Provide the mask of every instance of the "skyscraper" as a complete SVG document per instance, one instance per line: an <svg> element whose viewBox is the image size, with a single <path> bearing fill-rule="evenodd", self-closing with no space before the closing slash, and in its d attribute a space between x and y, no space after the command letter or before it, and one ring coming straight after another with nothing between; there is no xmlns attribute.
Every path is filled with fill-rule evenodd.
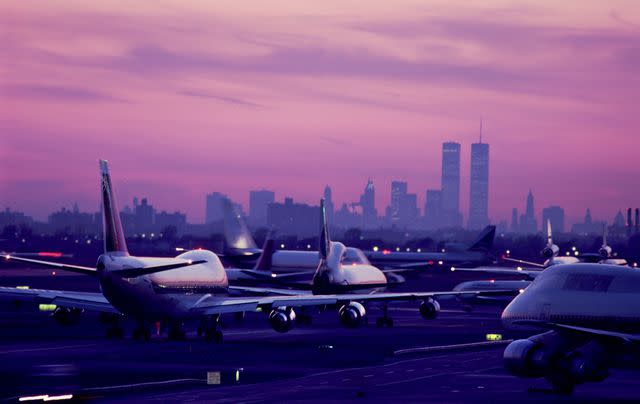
<svg viewBox="0 0 640 404"><path fill-rule="evenodd" d="M371 228L376 226L377 220L377 212L375 206L375 190L374 185L371 179L369 179L363 193L360 197L360 205L362 209L362 222L363 228Z"/></svg>
<svg viewBox="0 0 640 404"><path fill-rule="evenodd" d="M443 225L450 227L456 227L461 226L462 220L459 208L460 192L460 152L461 148L459 143L453 142L445 142L443 144L441 190L442 213L444 221Z"/></svg>
<svg viewBox="0 0 640 404"><path fill-rule="evenodd" d="M542 210L542 228L543 232L546 232L546 223L550 222L551 224L553 234L562 233L565 231L565 214L564 209L559 206L550 206Z"/></svg>
<svg viewBox="0 0 640 404"><path fill-rule="evenodd" d="M205 223L211 223L223 220L224 215L223 206L223 202L227 197L227 196L218 192L214 192L207 195L206 198L206 206Z"/></svg>
<svg viewBox="0 0 640 404"><path fill-rule="evenodd" d="M519 230L524 233L536 233L538 229L537 222L535 217L534 204L534 198L531 190L530 190L527 197L526 208L525 214L521 215L520 220L519 226Z"/></svg>
<svg viewBox="0 0 640 404"><path fill-rule="evenodd" d="M335 210L333 201L332 200L332 191L330 186L326 184L324 191L325 209L328 221L330 225L334 225L334 214Z"/></svg>
<svg viewBox="0 0 640 404"><path fill-rule="evenodd" d="M391 186L391 199L389 207L387 213L388 218L392 225L396 225L400 224L401 208L402 210L403 200L407 192L407 182L401 181L392 181Z"/></svg>
<svg viewBox="0 0 640 404"><path fill-rule="evenodd" d="M489 145L486 143L482 143L482 138L480 138L480 142L471 144L470 186L470 194L469 217L468 225L470 229L479 229L489 224L488 211L488 197L489 175Z"/></svg>
<svg viewBox="0 0 640 404"><path fill-rule="evenodd" d="M255 191L250 191L249 210L249 219L252 224L258 226L265 226L267 222L267 216L268 204L275 202L275 192L268 190L257 190Z"/></svg>
<svg viewBox="0 0 640 404"><path fill-rule="evenodd" d="M442 194L441 190L436 190L432 189L426 191L425 213L424 213L426 226L431 229L435 229L440 228L442 223L441 218L441 198Z"/></svg>

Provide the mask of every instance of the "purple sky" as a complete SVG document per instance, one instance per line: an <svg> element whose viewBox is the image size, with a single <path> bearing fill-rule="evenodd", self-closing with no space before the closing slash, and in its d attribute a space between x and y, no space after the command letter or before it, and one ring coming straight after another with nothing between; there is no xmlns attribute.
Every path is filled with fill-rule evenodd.
<svg viewBox="0 0 640 404"><path fill-rule="evenodd" d="M391 179L405 179L423 207L425 189L440 187L441 142L451 140L462 143L462 210L467 216L470 143L477 140L480 116L484 118L485 138L491 145L490 217L495 220L509 217L512 206L522 210L528 189L533 189L538 210L552 203L564 206L571 221L582 216L589 206L595 217L611 220L616 210L639 205L637 160L640 120L637 103L640 86L640 1L501 1L466 2L402 1L151 2L16 2L0 5L0 50L0 207L10 207L43 218L51 211L78 201L82 210L95 210L99 204L97 159L109 159L121 206L135 195L147 196L158 209L187 211L189 221L203 221L205 192L222 191L246 206L250 189L273 188L279 201L285 196L316 204L326 183L332 186L336 203L356 201L370 176L375 181L379 213L388 204Z"/></svg>

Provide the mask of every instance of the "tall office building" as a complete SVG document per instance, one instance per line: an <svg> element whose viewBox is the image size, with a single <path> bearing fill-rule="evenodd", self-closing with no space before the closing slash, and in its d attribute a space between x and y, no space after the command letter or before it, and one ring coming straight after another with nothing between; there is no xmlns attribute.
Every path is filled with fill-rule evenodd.
<svg viewBox="0 0 640 404"><path fill-rule="evenodd" d="M360 197L360 201L359 202L362 209L362 224L363 228L372 228L376 226L377 222L377 212L375 206L375 190L374 185L371 179L369 179L363 193Z"/></svg>
<svg viewBox="0 0 640 404"><path fill-rule="evenodd" d="M330 186L328 185L327 184L324 190L325 209L328 221L330 225L334 225L334 215L335 211L334 204L332 200L332 190Z"/></svg>
<svg viewBox="0 0 640 404"><path fill-rule="evenodd" d="M534 199L531 189L527 197L526 208L525 214L521 215L520 219L519 228L520 232L525 233L536 233L538 229L537 222L535 217L534 204Z"/></svg>
<svg viewBox="0 0 640 404"><path fill-rule="evenodd" d="M489 145L486 143L482 143L482 138L480 138L480 142L471 144L470 186L470 194L469 217L468 225L469 229L479 229L484 227L489 224L488 211L489 166Z"/></svg>
<svg viewBox="0 0 640 404"><path fill-rule="evenodd" d="M211 223L215 222L222 221L224 216L223 203L227 196L218 192L214 192L207 195L206 198L206 202L205 223Z"/></svg>
<svg viewBox="0 0 640 404"><path fill-rule="evenodd" d="M426 226L430 229L436 229L441 227L442 223L442 215L441 211L442 203L441 198L442 194L441 190L435 190L431 189L426 191L425 211L424 213Z"/></svg>
<svg viewBox="0 0 640 404"><path fill-rule="evenodd" d="M399 225L400 221L401 211L404 197L407 193L407 182L401 181L392 181L391 186L391 199L389 207L387 211L387 215L392 225Z"/></svg>
<svg viewBox="0 0 640 404"><path fill-rule="evenodd" d="M554 205L543 209L542 212L542 230L546 233L547 222L551 222L552 231L554 234L563 233L565 230L565 214L564 209L559 206Z"/></svg>
<svg viewBox="0 0 640 404"><path fill-rule="evenodd" d="M459 208L460 192L460 152L461 148L459 143L453 142L445 142L443 144L441 189L442 193L441 197L442 207L443 225L447 227L458 227L462 225L462 220Z"/></svg>
<svg viewBox="0 0 640 404"><path fill-rule="evenodd" d="M258 190L254 191L250 191L249 210L249 220L253 226L265 226L267 222L267 212L269 204L274 203L275 199L275 192L268 190Z"/></svg>

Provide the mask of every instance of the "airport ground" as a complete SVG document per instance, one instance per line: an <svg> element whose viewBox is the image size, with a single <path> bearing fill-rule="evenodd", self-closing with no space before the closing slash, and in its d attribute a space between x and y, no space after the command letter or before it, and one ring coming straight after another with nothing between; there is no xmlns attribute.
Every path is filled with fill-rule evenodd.
<svg viewBox="0 0 640 404"><path fill-rule="evenodd" d="M393 305L390 312L394 320L393 328L377 328L374 324L380 310L369 309L370 325L356 329L346 329L339 326L334 311L315 314L312 325L302 325L285 334L279 334L268 327L264 313L250 313L241 321L232 317L224 320L225 341L221 344L206 342L197 337L192 329L185 341L167 341L165 335L153 336L150 342L136 341L129 337L119 340L106 339L97 315L85 313L78 324L65 327L58 325L47 312L40 312L36 306L4 304L0 308L0 399L14 401L23 396L44 394L55 395L74 394L74 399L94 401L218 402L373 401L456 403L461 402L603 402L640 400L636 372L616 371L603 383L579 386L573 397L558 397L543 391L549 386L542 380L524 380L509 376L502 367L502 352L506 340L523 336L502 329L499 319L500 307L485 306L468 313L452 302L444 304L438 320L426 321L419 316L416 305L410 303ZM94 280L71 274L51 275L51 271L22 269L3 270L0 282L3 286L25 286L54 289L97 290ZM442 289L452 281L442 274L428 279L410 280L412 289ZM504 341L475 346L470 344L486 341L487 334L501 334Z"/></svg>

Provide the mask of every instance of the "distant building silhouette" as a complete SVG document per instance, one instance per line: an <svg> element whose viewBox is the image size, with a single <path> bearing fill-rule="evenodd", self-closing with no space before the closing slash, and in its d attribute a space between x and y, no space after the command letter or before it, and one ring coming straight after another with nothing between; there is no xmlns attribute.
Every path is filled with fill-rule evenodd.
<svg viewBox="0 0 640 404"><path fill-rule="evenodd" d="M605 226L606 226L606 222L602 221L593 221L591 213L589 207L586 211L585 216L583 223L575 223L572 227L572 233L584 235L591 234L596 234L601 235Z"/></svg>
<svg viewBox="0 0 640 404"><path fill-rule="evenodd" d="M538 229L537 222L535 215L534 206L534 199L531 189L527 196L526 206L526 210L524 214L520 216L519 227L520 232L528 234L533 233L537 233Z"/></svg>
<svg viewBox="0 0 640 404"><path fill-rule="evenodd" d="M391 197L390 204L387 209L387 217L392 226L400 225L401 217L401 212L403 201L407 193L407 182L401 181L392 181L391 186Z"/></svg>
<svg viewBox="0 0 640 404"><path fill-rule="evenodd" d="M327 217L328 222L330 225L334 225L334 214L335 210L334 205L332 198L332 190L330 186L326 184L324 191L325 209Z"/></svg>
<svg viewBox="0 0 640 404"><path fill-rule="evenodd" d="M375 190L373 182L371 179L369 179L363 193L360 197L359 203L362 209L362 226L366 229L375 227L377 224L377 211L375 207Z"/></svg>
<svg viewBox="0 0 640 404"><path fill-rule="evenodd" d="M551 223L552 231L555 234L560 233L564 233L565 229L565 214L564 209L559 206L550 206L542 210L542 231L546 233L546 223L549 222Z"/></svg>
<svg viewBox="0 0 640 404"><path fill-rule="evenodd" d="M462 219L459 208L460 196L460 152L461 148L459 143L453 142L444 142L442 150L442 170L441 185L442 195L441 199L442 203L442 214L444 222L443 225L447 227L460 227L462 224Z"/></svg>
<svg viewBox="0 0 640 404"><path fill-rule="evenodd" d="M222 193L216 192L206 195L206 202L205 223L212 223L222 221L224 216L223 201L228 197Z"/></svg>
<svg viewBox="0 0 640 404"><path fill-rule="evenodd" d="M489 225L488 208L489 170L489 145L486 143L482 143L482 138L480 138L480 142L471 144L470 182L470 194L469 217L468 225L469 229L479 229Z"/></svg>
<svg viewBox="0 0 640 404"><path fill-rule="evenodd" d="M387 216L392 226L406 227L411 225L415 225L419 212L417 205L417 198L416 194L409 194L407 182L401 181L393 181L391 185L391 202L387 210Z"/></svg>
<svg viewBox="0 0 640 404"><path fill-rule="evenodd" d="M425 224L427 228L432 229L439 229L442 225L442 191L440 190L431 189L426 191L425 208L424 207Z"/></svg>
<svg viewBox="0 0 640 404"><path fill-rule="evenodd" d="M306 204L294 203L293 198L287 197L283 203L273 203L269 204L267 214L267 225L276 230L283 235L297 235L306 237L317 235L320 229L319 214L319 210L318 206L311 206Z"/></svg>
<svg viewBox="0 0 640 404"><path fill-rule="evenodd" d="M512 211L512 215L511 224L510 228L511 232L519 232L518 212L517 208L513 208Z"/></svg>
<svg viewBox="0 0 640 404"><path fill-rule="evenodd" d="M254 191L250 191L249 200L249 220L252 225L259 226L265 226L267 223L267 216L268 206L275 201L275 192L268 190L256 190Z"/></svg>

